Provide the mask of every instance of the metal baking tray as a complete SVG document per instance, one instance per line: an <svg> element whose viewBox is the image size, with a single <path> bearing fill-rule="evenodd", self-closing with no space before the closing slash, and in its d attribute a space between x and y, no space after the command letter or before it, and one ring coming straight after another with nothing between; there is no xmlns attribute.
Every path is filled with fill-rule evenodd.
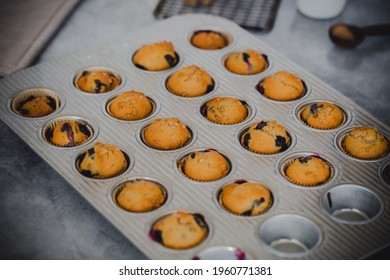
<svg viewBox="0 0 390 280"><path fill-rule="evenodd" d="M170 259L217 258L232 257L234 251L253 259L360 259L390 244L390 188L382 171L388 170L389 155L370 161L356 160L344 154L338 146L339 139L354 126L365 125L375 127L390 140L390 129L342 94L274 50L230 20L209 15L184 15L173 17L132 33L98 48L41 64L10 75L0 81L0 118L55 170L133 243L151 259ZM148 234L153 223L162 216L180 210L203 214L209 228L208 237L196 247L183 250L168 249L151 239ZM219 204L217 196L222 185L241 179L256 181L265 185L273 192L274 204L267 213L253 217L238 216L227 212ZM130 163L126 171L117 177L103 180L89 179L78 173L75 163L79 154L93 145L97 141L114 144L126 153ZM164 186L168 199L162 207L147 213L131 213L119 208L112 198L118 186L125 181L140 178L150 179ZM271 155L255 154L246 150L240 145L239 136L250 124L262 120L275 120L286 127L293 139L291 147L279 154ZM144 145L139 133L153 118L178 117L192 130L192 142L188 145L175 151L156 151ZM216 149L230 160L231 172L221 180L204 183L189 180L178 171L177 161L190 152L209 148ZM318 154L332 165L332 177L326 184L315 187L298 187L283 177L283 166L291 157ZM166 78L179 68L193 64L200 66L213 76L216 85L215 90L200 98L182 98L169 93L165 87ZM256 89L257 83L270 74L282 70L291 71L305 81L307 92L302 99L289 102L276 102L263 97ZM113 96L127 90L143 91L155 103L154 112L149 118L139 121L129 122L113 119L104 109ZM94 134L88 142L73 148L61 148L50 145L41 137L45 125L62 118L71 118L90 123ZM172 41L181 61L172 69L160 72L149 72L136 68L131 61L132 55L141 45L165 40ZM205 101L214 96L234 96L246 101L252 112L243 123L229 126L211 123L202 116L201 108ZM296 115L302 105L317 100L326 100L336 103L343 109L346 118L341 128L330 130L315 130L304 125ZM19 94L36 88L49 90L58 96L61 105L56 112L46 117L32 119L21 117L11 110L12 99ZM92 67L110 69L122 78L121 86L107 94L86 94L74 87L73 80L82 70ZM235 75L225 69L223 60L229 52L253 48L267 56L270 66L260 74L248 76ZM214 51L199 50L190 44L191 33L201 29L216 30L229 35L230 46ZM331 207L340 209L331 215ZM345 207L351 200L356 204Z"/></svg>

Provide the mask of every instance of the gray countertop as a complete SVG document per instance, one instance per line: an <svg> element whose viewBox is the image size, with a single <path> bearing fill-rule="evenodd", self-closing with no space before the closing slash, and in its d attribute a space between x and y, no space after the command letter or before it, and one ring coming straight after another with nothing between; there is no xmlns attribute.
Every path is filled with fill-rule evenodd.
<svg viewBox="0 0 390 280"><path fill-rule="evenodd" d="M141 252L103 217L59 175L10 129L1 120L0 130L0 259L146 259L145 255ZM342 14L336 18L328 20L314 20L301 15L296 9L294 0L282 0L273 30L268 33L252 33L278 51L353 100L387 125L390 125L390 85L388 81L390 70L390 37L370 38L355 50L345 50L334 47L327 36L329 26L337 22L346 22L358 25L366 25L390 22L390 1L382 0L350 0ZM36 62L40 63L91 47L96 47L144 26L157 22L152 13L158 0L137 1L133 0L85 0L80 3L48 45ZM373 258L390 258L388 249Z"/></svg>

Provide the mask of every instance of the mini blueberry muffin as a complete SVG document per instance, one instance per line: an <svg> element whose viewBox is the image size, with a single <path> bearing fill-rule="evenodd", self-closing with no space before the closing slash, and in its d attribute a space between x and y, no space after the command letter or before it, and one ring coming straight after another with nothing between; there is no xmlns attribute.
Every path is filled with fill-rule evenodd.
<svg viewBox="0 0 390 280"><path fill-rule="evenodd" d="M168 90L174 94L179 96L188 97L196 97L207 94L214 89L214 82L210 75L203 69L199 67L194 65L190 65L179 70L173 73L168 79L166 85Z"/></svg>
<svg viewBox="0 0 390 280"><path fill-rule="evenodd" d="M117 76L112 73L108 71L103 71L96 70L98 71L83 71L80 77L77 78L75 82L75 86L79 89L85 92L90 93L105 93L113 90L118 87L121 81Z"/></svg>
<svg viewBox="0 0 390 280"><path fill-rule="evenodd" d="M119 192L116 197L116 201L120 207L126 210L133 212L146 212L151 211L160 207L165 203L166 197L164 190L158 184L148 180L144 180L140 179L142 180L137 180L126 182Z"/></svg>
<svg viewBox="0 0 390 280"><path fill-rule="evenodd" d="M281 71L276 73L271 76L267 77L258 85L258 89L261 94L266 97L273 100L282 101L290 101L298 99L302 97L305 92L305 88L304 84L300 78L293 74L285 71Z"/></svg>
<svg viewBox="0 0 390 280"><path fill-rule="evenodd" d="M342 123L344 119L344 115L342 110L336 105L326 102L319 102L306 106L303 110L301 114L301 119L308 125L314 128L321 129L333 129L339 127Z"/></svg>
<svg viewBox="0 0 390 280"><path fill-rule="evenodd" d="M129 91L121 94L115 97L109 104L108 110L110 114L116 118L124 120L133 121L143 119L150 115L153 109L153 107L149 99L141 92L133 91Z"/></svg>
<svg viewBox="0 0 390 280"><path fill-rule="evenodd" d="M244 180L238 180L233 183L225 186L222 188L219 197L221 205L224 207L230 212L237 215L248 216L255 216L263 213L267 211L271 206L273 202L272 194L268 188L260 184L255 182L251 182Z"/></svg>
<svg viewBox="0 0 390 280"><path fill-rule="evenodd" d="M57 103L55 99L49 96L31 96L24 101L19 103L16 108L16 112L25 117L34 118L46 116L54 112L57 108Z"/></svg>
<svg viewBox="0 0 390 280"><path fill-rule="evenodd" d="M177 212L163 217L154 224L149 234L153 240L169 248L176 249L186 249L191 248L201 243L208 236L208 227L202 215L190 213L182 211Z"/></svg>
<svg viewBox="0 0 390 280"><path fill-rule="evenodd" d="M309 155L311 156L306 156L297 158L292 161L285 170L285 174L290 181L296 184L304 186L313 186L320 185L328 181L331 175L331 170L329 165L322 159L318 156L314 155Z"/></svg>
<svg viewBox="0 0 390 280"><path fill-rule="evenodd" d="M180 148L186 145L190 140L192 136L189 130L185 124L181 122L178 118L166 118L164 119L157 119L155 120L143 130L143 139L146 144L151 147L162 150L172 150Z"/></svg>
<svg viewBox="0 0 390 280"><path fill-rule="evenodd" d="M122 151L114 145L96 142L93 147L88 150L85 154L83 154L78 158L79 162L79 171L85 176L92 178L99 179L103 179L112 177L118 175L126 169L127 165L127 161Z"/></svg>
<svg viewBox="0 0 390 280"><path fill-rule="evenodd" d="M206 182L209 181L214 181L222 178L226 176L230 171L230 165L226 158L217 151L212 149L209 149L204 151L197 151L192 153L187 157L182 160L179 164L179 168L185 176L193 180Z"/></svg>
<svg viewBox="0 0 390 280"><path fill-rule="evenodd" d="M245 75L250 75L257 74L265 70L268 65L267 61L263 55L254 50L246 50L242 52L236 52L229 55L225 61L225 67L231 72L236 74Z"/></svg>
<svg viewBox="0 0 390 280"><path fill-rule="evenodd" d="M245 120L248 116L248 111L246 102L236 98L228 97L215 97L204 104L201 108L201 112L204 117L210 121L218 124L229 125L236 124L241 122Z"/></svg>
<svg viewBox="0 0 390 280"><path fill-rule="evenodd" d="M291 139L289 135L283 126L274 121L263 120L263 121L252 124L246 132L242 134L241 139L241 143L243 147L253 152L263 154L273 154L285 151L289 147L291 143Z"/></svg>
<svg viewBox="0 0 390 280"><path fill-rule="evenodd" d="M149 71L160 71L168 69L174 67L178 63L179 59L171 42L165 41L144 45L137 51L133 57L133 61L134 65L141 69Z"/></svg>
<svg viewBox="0 0 390 280"><path fill-rule="evenodd" d="M86 125L74 120L61 120L55 123L54 127L46 129L45 133L45 137L48 141L57 146L64 147L73 147L81 144L90 138L92 134L92 130Z"/></svg>
<svg viewBox="0 0 390 280"><path fill-rule="evenodd" d="M362 159L375 159L380 157L384 155L388 152L388 140L374 128L365 126L354 128L354 129L348 133L343 142L342 145L346 152L350 155L357 158Z"/></svg>
<svg viewBox="0 0 390 280"><path fill-rule="evenodd" d="M227 39L221 33L211 30L199 30L194 33L191 39L191 44L198 48L206 50L216 50L221 49L227 46L228 44Z"/></svg>

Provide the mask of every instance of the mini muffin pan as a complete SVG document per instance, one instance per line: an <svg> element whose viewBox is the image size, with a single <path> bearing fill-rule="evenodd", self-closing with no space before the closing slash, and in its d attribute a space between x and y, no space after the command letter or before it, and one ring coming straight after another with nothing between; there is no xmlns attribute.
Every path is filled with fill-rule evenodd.
<svg viewBox="0 0 390 280"><path fill-rule="evenodd" d="M173 17L125 36L102 47L105 51L78 53L17 72L0 80L0 117L12 129L57 172L135 245L151 259L198 259L211 258L226 259L236 257L243 258L242 253L254 259L361 259L390 244L390 212L389 153L376 160L358 160L346 155L339 147L340 140L351 128L364 125L376 128L390 140L390 129L342 94L317 78L232 22L225 19L207 15L187 15ZM177 250L165 247L152 239L149 234L154 223L166 214L185 211L202 215L208 224L209 234L201 243L188 249ZM237 180L257 181L272 190L274 202L271 208L261 215L246 217L230 214L220 206L217 196L221 187ZM126 154L128 165L122 174L106 179L85 178L77 169L78 158L98 141L115 145ZM161 184L166 190L167 200L161 207L148 212L134 213L123 210L115 202L115 192L125 181L142 178L150 179ZM292 138L292 143L288 149L280 153L269 155L252 153L241 146L239 138L248 125L263 120L273 120L285 126ZM194 151L214 148L230 160L231 170L226 177L210 182L198 182L187 178L179 170L177 161ZM193 137L187 145L175 150L157 150L149 147L142 141L142 130L155 119L177 117L190 128ZM210 71L218 86L205 96L198 98L182 98L166 92L165 79L180 67L196 65ZM283 177L283 170L291 158L317 154L332 166L332 178L320 186L308 187L296 185ZM302 77L308 92L300 99L288 102L278 102L262 97L255 86L267 76L278 71L288 71ZM145 71L132 65L131 56L140 46L165 40L172 42L180 56L179 66L160 72ZM233 125L219 125L206 120L201 113L202 104L216 96L233 96L245 101L251 107L251 114L244 122ZM107 103L116 95L129 90L141 91L156 104L154 112L145 119L133 122L117 120L106 111ZM80 146L63 148L55 147L43 139L42 130L53 122L64 119L73 119L87 122L93 130L92 137ZM346 120L339 128L328 130L315 130L304 125L297 115L302 105L325 99L338 105L345 111ZM267 71L254 75L235 75L224 69L223 60L230 52L253 48L266 55L271 63ZM107 69L121 77L121 85L112 91L102 94L86 94L74 87L73 80L84 69ZM58 108L50 115L38 118L26 118L14 112L14 102L37 90L56 97ZM210 51L194 48L189 41L194 31L204 29L221 31L230 38L231 43L226 48Z"/></svg>

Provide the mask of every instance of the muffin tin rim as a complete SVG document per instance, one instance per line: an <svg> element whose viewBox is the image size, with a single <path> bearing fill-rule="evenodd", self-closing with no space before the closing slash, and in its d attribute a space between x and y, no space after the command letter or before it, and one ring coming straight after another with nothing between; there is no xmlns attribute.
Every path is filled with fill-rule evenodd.
<svg viewBox="0 0 390 280"><path fill-rule="evenodd" d="M65 107L66 101L65 97L60 93L54 90L49 87L41 86L34 86L30 87L25 87L14 92L11 96L7 98L7 100L4 105L5 105L6 109L9 113L15 117L26 120L40 120L48 118L58 114ZM59 106L56 110L49 114L44 116L38 117L29 117L21 115L12 110L12 104L15 98L24 93L28 91L41 91L45 92L46 90L50 94L54 95L58 98L59 102ZM33 94L30 95L33 96Z"/></svg>
<svg viewBox="0 0 390 280"><path fill-rule="evenodd" d="M123 70L113 68L115 67L115 66L99 64L94 64L92 65L86 65L82 67L81 67L77 69L79 70L73 71L73 75L70 79L70 87L74 90L79 94L81 94L84 96L98 96L110 94L114 93L118 91L126 84L127 78ZM81 76L84 71L99 71L99 70L103 71L107 71L115 76L120 78L120 82L118 86L112 90L105 92L99 93L87 92L82 90L78 88L76 84L76 80Z"/></svg>
<svg viewBox="0 0 390 280"><path fill-rule="evenodd" d="M99 133L99 127L96 123L96 122L91 120L91 118L86 117L82 115L57 115L40 124L37 131L37 136L40 141L46 145L52 148L59 149L63 149L68 150L81 148L91 143L98 137ZM50 143L44 139L42 135L46 126L50 125L52 123L60 121L65 121L68 120L72 120L76 121L81 120L85 122L89 125L90 125L93 131L93 133L89 139L88 139L84 142L78 145L72 146L58 146Z"/></svg>
<svg viewBox="0 0 390 280"><path fill-rule="evenodd" d="M385 204L383 199L374 191L367 187L357 183L350 181L338 183L337 184L329 186L325 189L324 189L319 197L319 205L322 211L321 212L331 220L338 223L352 226L365 225L373 223L383 214L385 208ZM377 214L373 217L365 221L348 221L338 218L334 216L326 210L324 204L324 200L326 196L330 191L334 190L341 189L341 188L358 189L362 190L371 194L377 199L380 204L380 208Z"/></svg>
<svg viewBox="0 0 390 280"><path fill-rule="evenodd" d="M224 51L231 48L233 46L237 44L237 40L236 38L237 36L231 31L227 31L222 27L214 25L205 25L203 24L190 30L186 36L185 38L187 43L193 48L196 50L203 52L207 52L209 51L213 53L216 52L220 51ZM204 30L208 30L216 32L221 33L228 42L228 44L224 47L220 49L209 50L196 47L191 42L192 37L193 37L195 32L200 31L206 31Z"/></svg>
<svg viewBox="0 0 390 280"><path fill-rule="evenodd" d="M380 180L384 186L390 187L390 181L388 182L387 183L383 177L383 172L385 171L386 167L388 167L390 171L390 160L387 160L383 162L378 169L378 173Z"/></svg>
<svg viewBox="0 0 390 280"><path fill-rule="evenodd" d="M247 252L248 251L240 248L240 247L232 245L213 245L211 246L199 251L197 254L192 257L192 259L195 259L195 257L200 260L213 260L211 259L204 259L199 256L206 253L209 251L215 250L220 251L235 252L236 250L240 250L241 251L245 254L245 259L243 260L254 260L254 258ZM238 259L233 259L236 260Z"/></svg>
<svg viewBox="0 0 390 280"><path fill-rule="evenodd" d="M351 110L347 106L339 104L337 101L332 101L334 100L315 98L317 99L308 99L301 102L295 105L292 111L294 120L295 120L306 128L317 132L331 132L342 129L346 127L351 123L352 123L353 117ZM319 102L325 102L330 103L339 107L342 111L345 118L345 121L339 126L335 128L327 129L321 129L312 127L305 123L304 122L298 115L299 112L305 108L303 107Z"/></svg>

